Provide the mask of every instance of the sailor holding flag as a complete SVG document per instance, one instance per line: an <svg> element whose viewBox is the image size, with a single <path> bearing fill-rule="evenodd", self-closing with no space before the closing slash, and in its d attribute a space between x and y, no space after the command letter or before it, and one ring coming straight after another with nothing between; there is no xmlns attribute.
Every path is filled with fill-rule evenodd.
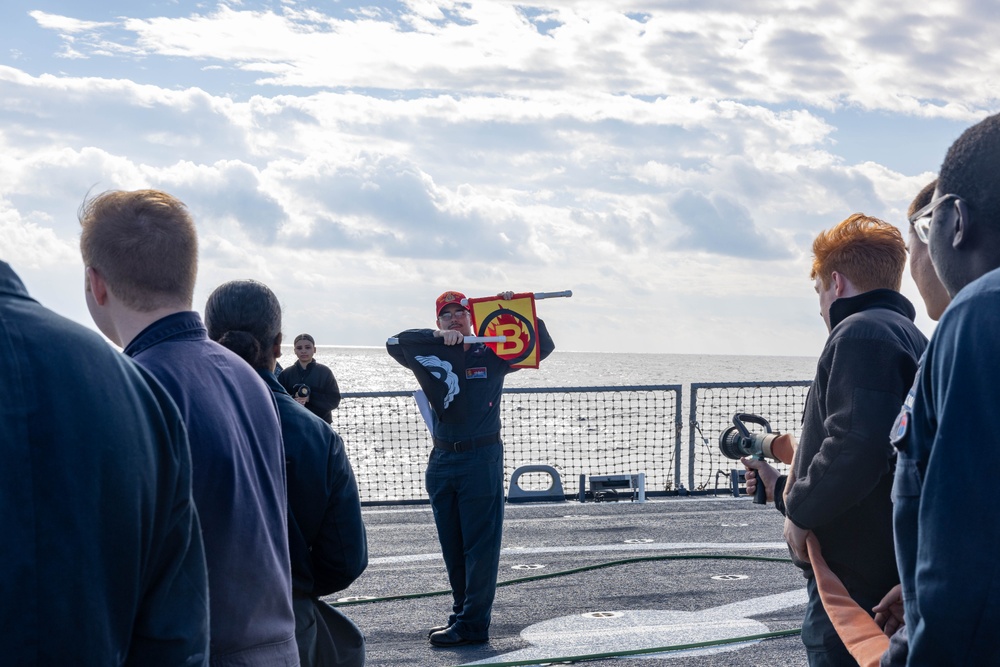
<svg viewBox="0 0 1000 667"><path fill-rule="evenodd" d="M543 321L534 317L534 299L543 295L502 293L495 297L469 300L460 292L446 291L436 299L436 329L406 330L386 343L390 356L413 372L429 404L433 446L424 478L453 595L453 608L446 625L432 628L428 637L432 645L446 647L487 642L498 571L504 509L504 467L501 437L500 404L505 376L525 365L535 365L555 348ZM505 335L486 339L472 335L475 324L482 333L494 331L499 321ZM473 309L479 321L474 323Z"/></svg>

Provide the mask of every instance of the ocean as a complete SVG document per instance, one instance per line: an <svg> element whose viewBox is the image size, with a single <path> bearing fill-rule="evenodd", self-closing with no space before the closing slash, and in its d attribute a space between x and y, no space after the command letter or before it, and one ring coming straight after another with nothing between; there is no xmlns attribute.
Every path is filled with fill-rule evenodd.
<svg viewBox="0 0 1000 667"><path fill-rule="evenodd" d="M817 357L777 356L700 355L656 353L605 353L561 351L557 349L538 369L524 369L508 377L506 387L577 387L678 384L687 385L696 382L738 382L811 380L815 372ZM393 360L382 347L350 347L317 345L316 360L332 369L342 393L415 390L418 386L411 373ZM292 346L286 345L279 361L283 366L295 363Z"/></svg>
<svg viewBox="0 0 1000 667"><path fill-rule="evenodd" d="M777 430L794 430L800 419L802 389L766 391L757 403L747 403L743 394L715 393L700 406L697 437L692 436L685 420L674 425L673 397L662 392L622 394L611 400L562 398L536 404L532 398L508 399L519 406L504 417L510 439L505 456L508 475L525 461L550 464L576 482L578 471L599 470L602 474L621 473L627 468L646 472L651 489L660 490L679 480L687 488L699 490L716 482L721 459L714 442L734 412L761 411ZM745 383L812 380L817 359L804 357L569 352L557 350L536 369L523 369L507 377L506 388L578 388L665 385L683 385L678 400L687 416L690 383ZM423 499L422 476L428 440L411 399L367 398L343 402L334 416L334 425L348 444L364 501ZM342 394L369 392L411 392L419 387L410 371L396 363L382 347L319 346L315 359L333 370ZM291 346L285 346L280 361L296 363ZM678 452L683 471L674 476L673 452ZM698 449L694 456L688 453L689 442Z"/></svg>

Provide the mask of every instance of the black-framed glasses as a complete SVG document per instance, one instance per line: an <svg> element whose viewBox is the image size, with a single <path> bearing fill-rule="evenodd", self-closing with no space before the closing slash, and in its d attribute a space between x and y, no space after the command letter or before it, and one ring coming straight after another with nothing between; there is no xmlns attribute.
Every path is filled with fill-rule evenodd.
<svg viewBox="0 0 1000 667"><path fill-rule="evenodd" d="M444 322L450 322L454 318L462 319L469 317L469 312L463 309L449 312L444 312L439 315L439 319Z"/></svg>
<svg viewBox="0 0 1000 667"><path fill-rule="evenodd" d="M919 239L926 244L928 243L930 225L932 220L933 212L941 205L951 201L962 201L958 195L950 194L945 194L933 200L908 218L909 222L914 228Z"/></svg>

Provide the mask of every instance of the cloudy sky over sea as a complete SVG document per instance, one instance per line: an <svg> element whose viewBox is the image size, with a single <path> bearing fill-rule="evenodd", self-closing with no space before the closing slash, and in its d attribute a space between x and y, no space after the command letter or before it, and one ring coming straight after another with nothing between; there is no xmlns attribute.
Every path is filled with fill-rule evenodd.
<svg viewBox="0 0 1000 667"><path fill-rule="evenodd" d="M477 297L499 292L574 290L574 297L538 303L559 347L567 350L816 355L826 334L809 274L811 241L816 232L859 210L904 227L907 202L934 176L947 148L965 127L1000 109L1000 7L992 0L867 1L777 0L573 1L526 2L422 0L394 2L14 0L0 8L0 251L42 303L87 325L76 211L88 192L156 187L186 201L198 222L202 249L196 309L219 282L248 276L267 282L283 300L287 335L310 331L324 344L376 345L400 329L433 324L433 298L449 287ZM919 299L907 275L903 292ZM931 330L920 303L918 323Z"/></svg>

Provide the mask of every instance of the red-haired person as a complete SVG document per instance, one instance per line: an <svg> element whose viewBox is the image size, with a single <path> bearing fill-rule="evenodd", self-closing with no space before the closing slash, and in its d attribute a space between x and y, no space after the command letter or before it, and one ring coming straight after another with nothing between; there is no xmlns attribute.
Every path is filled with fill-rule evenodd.
<svg viewBox="0 0 1000 667"><path fill-rule="evenodd" d="M887 435L911 385L927 340L914 324L915 308L899 291L906 260L906 247L899 229L889 223L856 213L814 239L812 273L823 319L829 332L804 409L802 432L789 476L781 476L767 463L745 459L749 493L759 479L786 518L784 533L795 563L804 570L809 598L801 633L811 667L857 664L840 639L824 609L811 570L805 544L807 534L814 533L832 571L840 578L852 598L865 610L870 610L899 582L893 545L891 488L893 451Z"/></svg>

